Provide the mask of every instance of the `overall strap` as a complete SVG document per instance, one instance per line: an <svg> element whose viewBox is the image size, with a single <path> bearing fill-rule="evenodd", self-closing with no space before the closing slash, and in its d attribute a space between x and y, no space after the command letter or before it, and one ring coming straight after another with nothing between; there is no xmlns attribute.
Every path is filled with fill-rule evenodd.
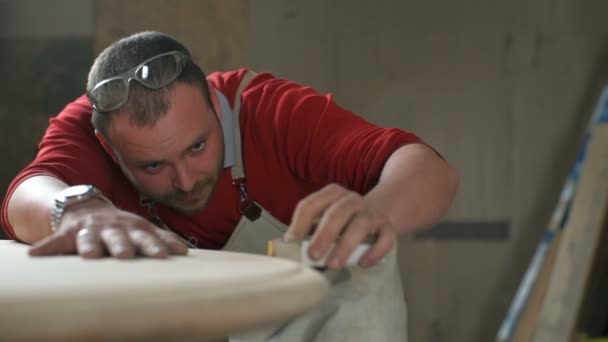
<svg viewBox="0 0 608 342"><path fill-rule="evenodd" d="M241 95L248 83L258 74L252 71L247 71L240 84L235 95L233 111L233 118L235 142L235 163L232 169L232 177L233 181L245 178L244 169L244 165L242 155L240 124Z"/></svg>
<svg viewBox="0 0 608 342"><path fill-rule="evenodd" d="M238 189L240 196L239 211L250 220L253 221L257 220L261 215L262 210L255 202L248 197L246 186L246 180L244 170L244 163L242 154L240 122L241 95L248 83L258 74L252 71L247 71L238 88L235 97L233 111L234 132L235 144L235 163L231 169L233 184Z"/></svg>

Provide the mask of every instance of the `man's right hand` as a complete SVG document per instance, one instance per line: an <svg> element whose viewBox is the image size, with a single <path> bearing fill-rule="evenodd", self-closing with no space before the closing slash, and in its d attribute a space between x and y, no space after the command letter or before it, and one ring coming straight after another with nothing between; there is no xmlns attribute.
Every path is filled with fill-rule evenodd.
<svg viewBox="0 0 608 342"><path fill-rule="evenodd" d="M31 256L40 256L77 253L85 258L97 258L109 255L118 258L132 258L137 255L158 258L166 258L169 254L184 255L189 251L187 245L171 232L160 229L140 216L119 209L98 199L93 199L71 207L64 213L59 228L49 236L33 244L29 251Z"/></svg>

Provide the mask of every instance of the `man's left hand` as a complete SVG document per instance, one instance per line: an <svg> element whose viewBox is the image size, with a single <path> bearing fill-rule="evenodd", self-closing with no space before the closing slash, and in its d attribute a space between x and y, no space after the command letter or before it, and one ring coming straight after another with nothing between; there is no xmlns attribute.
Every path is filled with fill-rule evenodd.
<svg viewBox="0 0 608 342"><path fill-rule="evenodd" d="M376 264L391 250L396 240L396 233L388 217L368 203L363 196L336 184L331 184L308 196L298 203L290 226L285 235L286 241L300 240L306 238L312 233L311 243L308 252L311 258L317 260L331 251L327 259L329 269L341 269L358 244L362 243L371 235L377 235L375 242L359 261L360 267L370 267Z"/></svg>

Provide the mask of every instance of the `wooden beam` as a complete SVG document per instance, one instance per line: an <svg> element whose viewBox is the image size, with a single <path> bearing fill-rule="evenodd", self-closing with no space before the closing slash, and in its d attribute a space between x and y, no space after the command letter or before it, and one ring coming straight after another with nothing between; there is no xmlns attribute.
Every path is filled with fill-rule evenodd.
<svg viewBox="0 0 608 342"><path fill-rule="evenodd" d="M601 233L604 226L608 204L608 124L603 124L594 129L590 143L587 159L583 167L580 183L572 205L570 217L565 227L545 300L542 307L534 342L568 342L572 339L587 287L593 263L599 244Z"/></svg>
<svg viewBox="0 0 608 342"><path fill-rule="evenodd" d="M553 271L559 245L561 241L561 236L562 232L558 231L554 237L536 282L533 288L533 291L522 314L520 321L513 336L513 342L529 342L536 328L542 306L549 284L549 280Z"/></svg>

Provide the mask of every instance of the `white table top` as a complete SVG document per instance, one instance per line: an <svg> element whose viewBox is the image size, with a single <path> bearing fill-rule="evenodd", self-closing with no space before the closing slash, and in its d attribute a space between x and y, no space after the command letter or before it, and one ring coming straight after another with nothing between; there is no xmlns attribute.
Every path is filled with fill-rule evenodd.
<svg viewBox="0 0 608 342"><path fill-rule="evenodd" d="M291 318L320 304L326 298L329 288L327 281L316 271L287 260L248 254L202 250L190 250L189 255L161 260L141 258L124 261L109 258L86 260L76 256L30 257L26 254L28 246L9 241L0 241L0 336L14 342L19 339L69 340L162 337L168 339L176 337L208 337L221 336Z"/></svg>

